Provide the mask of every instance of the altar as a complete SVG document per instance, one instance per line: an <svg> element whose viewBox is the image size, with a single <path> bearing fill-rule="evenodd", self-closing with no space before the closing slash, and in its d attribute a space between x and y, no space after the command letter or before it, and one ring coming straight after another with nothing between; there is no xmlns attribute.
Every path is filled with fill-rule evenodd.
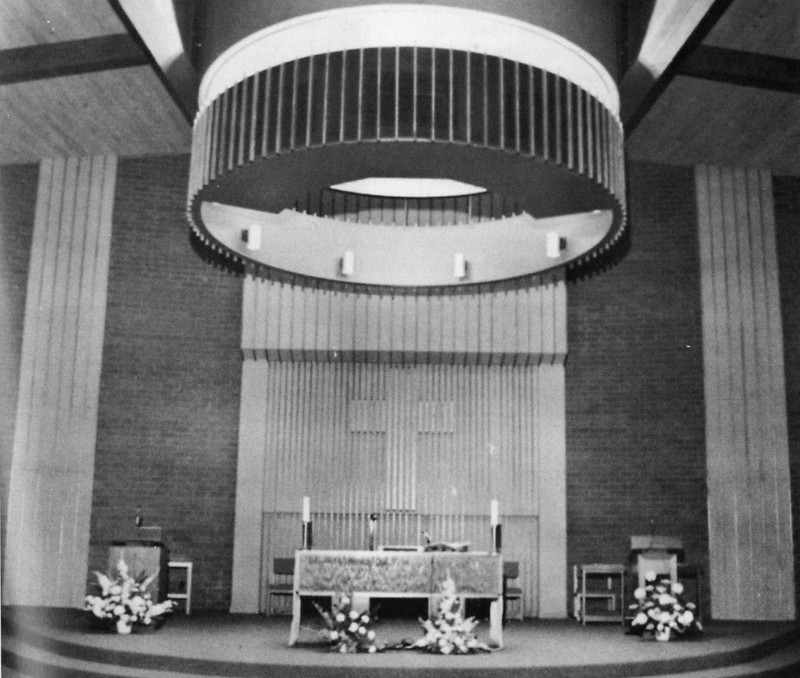
<svg viewBox="0 0 800 678"><path fill-rule="evenodd" d="M289 643L294 646L299 633L301 617L301 597L306 596L331 596L338 593L346 593L366 607L370 598L427 598L431 601L441 594L441 585L448 577L452 579L459 597L491 599L489 638L491 646L502 647L503 564L501 555L477 552L442 552L311 550L298 550L295 555L295 567L293 583L293 612Z"/></svg>

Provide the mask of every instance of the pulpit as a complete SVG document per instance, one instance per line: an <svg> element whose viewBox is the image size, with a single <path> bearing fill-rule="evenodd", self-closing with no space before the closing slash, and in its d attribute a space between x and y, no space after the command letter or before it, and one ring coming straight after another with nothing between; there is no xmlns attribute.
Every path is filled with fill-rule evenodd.
<svg viewBox="0 0 800 678"><path fill-rule="evenodd" d="M702 587L703 569L699 566L686 564L682 539L677 537L653 535L631 536L631 550L629 558L633 572L637 574L638 587L644 586L644 577L648 571L654 572L658 575L667 576L673 581L679 581L685 585L689 583L689 589L683 594L695 602L698 618L701 614L702 608Z"/></svg>
<svg viewBox="0 0 800 678"><path fill-rule="evenodd" d="M169 558L167 546L163 541L148 539L125 539L112 542L109 548L108 557L108 572L116 576L118 561L122 558L129 568L129 575L139 581L156 573L155 577L146 590L154 603L160 602L167 599L168 592Z"/></svg>
<svg viewBox="0 0 800 678"><path fill-rule="evenodd" d="M678 578L678 562L683 560L683 547L682 540L677 537L651 535L631 536L631 548L630 559L638 576L638 586L643 587L645 574L651 571L658 575L669 577L674 583Z"/></svg>

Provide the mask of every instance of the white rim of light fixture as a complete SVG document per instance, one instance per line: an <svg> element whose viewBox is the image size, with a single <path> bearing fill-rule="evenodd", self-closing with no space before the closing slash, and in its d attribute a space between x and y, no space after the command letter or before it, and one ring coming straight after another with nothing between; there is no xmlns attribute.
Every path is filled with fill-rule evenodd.
<svg viewBox="0 0 800 678"><path fill-rule="evenodd" d="M420 46L459 50L496 56L541 68L569 80L596 98L617 117L619 113L619 94L614 80L600 62L591 54L553 32L523 21L483 11L434 5L402 4L378 4L316 12L269 26L236 43L215 59L202 78L199 94L200 113L227 89L259 71L314 54L375 47L395 47L399 42L408 47Z"/></svg>

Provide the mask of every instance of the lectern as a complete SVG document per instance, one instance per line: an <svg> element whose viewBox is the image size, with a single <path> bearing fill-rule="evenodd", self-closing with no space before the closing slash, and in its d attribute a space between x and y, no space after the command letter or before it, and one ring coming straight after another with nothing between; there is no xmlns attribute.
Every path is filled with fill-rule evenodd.
<svg viewBox="0 0 800 678"><path fill-rule="evenodd" d="M109 548L108 561L108 572L116 576L118 563L121 557L129 567L129 575L137 581L158 573L145 592L150 594L151 600L155 603L166 600L168 592L169 556L167 547L163 541L150 539L126 539L112 542Z"/></svg>
<svg viewBox="0 0 800 678"><path fill-rule="evenodd" d="M680 538L676 537L652 535L631 536L631 548L630 559L633 564L638 575L638 586L642 587L644 583L644 577L647 571L652 571L657 575L668 575L672 582L677 581L677 569L678 563L683 561L683 544Z"/></svg>

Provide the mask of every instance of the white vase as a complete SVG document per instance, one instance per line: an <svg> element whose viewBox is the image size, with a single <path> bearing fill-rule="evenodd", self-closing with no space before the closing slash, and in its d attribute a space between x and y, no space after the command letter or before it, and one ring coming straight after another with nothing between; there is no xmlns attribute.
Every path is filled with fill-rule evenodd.
<svg viewBox="0 0 800 678"><path fill-rule="evenodd" d="M657 641L669 641L671 636L671 627L666 627L662 629L656 629L654 634Z"/></svg>
<svg viewBox="0 0 800 678"><path fill-rule="evenodd" d="M130 634L132 630L132 623L126 620L121 619L116 621L116 630L118 634Z"/></svg>

